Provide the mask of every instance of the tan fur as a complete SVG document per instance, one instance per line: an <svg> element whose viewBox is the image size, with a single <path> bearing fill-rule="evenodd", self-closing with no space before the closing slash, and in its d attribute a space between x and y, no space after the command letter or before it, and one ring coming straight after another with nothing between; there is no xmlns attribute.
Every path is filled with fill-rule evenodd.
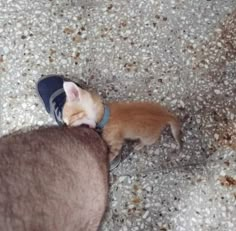
<svg viewBox="0 0 236 231"><path fill-rule="evenodd" d="M65 123L71 126L78 126L82 124L84 124L88 125L92 128L96 128L96 120L102 118L103 108L102 100L101 99L97 94L93 93L87 91L77 87L74 83L70 82L66 82L64 83L64 87L67 97L67 99L65 104L63 108L63 119ZM100 118L98 118L98 115L100 115ZM75 91L79 91L77 92L75 94Z"/></svg>
<svg viewBox="0 0 236 231"><path fill-rule="evenodd" d="M170 113L158 104L154 103L147 103L135 102L131 103L122 102L118 103L110 103L109 105L111 114L109 121L103 130L103 137L110 147L111 155L112 160L119 152L125 139L137 140L141 141L135 146L136 150L140 150L146 145L151 145L155 143L158 139L160 135L163 128L167 125L171 125L172 133L174 134L173 130L176 131L175 139L180 146L179 131L179 123L177 119Z"/></svg>
<svg viewBox="0 0 236 231"><path fill-rule="evenodd" d="M166 125L170 125L172 133L179 147L181 146L180 135L180 124L177 118L163 107L157 103L141 102L114 102L108 104L110 109L110 117L108 122L103 129L102 135L104 139L110 147L110 160L114 159L118 154L125 139L140 140L139 144L135 148L138 150L142 148L146 145L154 144L158 139L162 130ZM84 97L81 98L73 101L67 102L65 104L63 112L63 117L64 121L67 121L69 126L73 126L75 124L82 124L82 118L75 123L72 119L72 115L84 113L86 114L86 108L81 106ZM93 102L96 106L96 111L93 116L97 119L94 121L98 124L103 116L104 107L100 99L97 97ZM89 102L94 96L90 94L90 100L84 98L84 100ZM69 95L69 92L65 93ZM71 124L70 121L73 121Z"/></svg>

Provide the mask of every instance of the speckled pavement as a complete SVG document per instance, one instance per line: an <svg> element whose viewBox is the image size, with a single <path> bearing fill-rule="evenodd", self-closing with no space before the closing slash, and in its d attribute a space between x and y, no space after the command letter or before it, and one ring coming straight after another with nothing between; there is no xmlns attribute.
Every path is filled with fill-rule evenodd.
<svg viewBox="0 0 236 231"><path fill-rule="evenodd" d="M124 162L112 173L109 210L103 223L101 230L118 231L134 230L157 231L236 231L236 0L203 0L199 1L169 0L121 0L117 1L85 0L41 0L37 1L23 0L0 0L0 82L1 114L0 135L13 131L54 123L45 112L35 92L35 84L42 74L64 74L90 88L96 89L107 100L113 99L146 100L158 101L177 114L183 123L182 129L184 146L182 151L178 152L168 129L163 132L160 142L139 152L133 151L131 145L125 146L123 152Z"/></svg>

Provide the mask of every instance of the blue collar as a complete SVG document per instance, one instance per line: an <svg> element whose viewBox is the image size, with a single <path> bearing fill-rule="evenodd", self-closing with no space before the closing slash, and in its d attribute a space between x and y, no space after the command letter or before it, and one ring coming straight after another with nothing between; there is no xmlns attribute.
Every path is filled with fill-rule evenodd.
<svg viewBox="0 0 236 231"><path fill-rule="evenodd" d="M104 107L104 112L102 120L98 123L96 127L100 129L103 129L106 124L108 123L110 115L110 110L108 106L106 104Z"/></svg>

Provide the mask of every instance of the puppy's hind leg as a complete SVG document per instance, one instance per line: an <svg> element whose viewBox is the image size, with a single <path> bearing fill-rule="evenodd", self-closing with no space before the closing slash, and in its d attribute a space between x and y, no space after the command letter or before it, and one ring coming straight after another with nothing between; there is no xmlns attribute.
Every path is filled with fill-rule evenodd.
<svg viewBox="0 0 236 231"><path fill-rule="evenodd" d="M172 131L173 136L176 141L178 145L179 150L183 149L182 148L181 134L180 123L175 117L174 119L169 122L171 129L171 133Z"/></svg>
<svg viewBox="0 0 236 231"><path fill-rule="evenodd" d="M152 145L153 144L157 141L157 137L155 136L156 137L152 136L154 137L150 136L152 137L141 137L140 140L134 147L135 150L141 150L144 146L148 145Z"/></svg>

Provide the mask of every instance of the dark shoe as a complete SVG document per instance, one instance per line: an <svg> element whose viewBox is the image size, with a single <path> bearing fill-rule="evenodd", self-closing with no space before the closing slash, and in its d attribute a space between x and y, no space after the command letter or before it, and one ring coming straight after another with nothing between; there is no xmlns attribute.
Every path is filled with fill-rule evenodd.
<svg viewBox="0 0 236 231"><path fill-rule="evenodd" d="M62 117L62 111L64 104L66 100L66 95L64 91L63 86L64 80L65 80L63 75L47 75L49 76L45 76L41 77L37 83L37 88L38 94L47 112L54 118L58 125L63 125L64 123Z"/></svg>

